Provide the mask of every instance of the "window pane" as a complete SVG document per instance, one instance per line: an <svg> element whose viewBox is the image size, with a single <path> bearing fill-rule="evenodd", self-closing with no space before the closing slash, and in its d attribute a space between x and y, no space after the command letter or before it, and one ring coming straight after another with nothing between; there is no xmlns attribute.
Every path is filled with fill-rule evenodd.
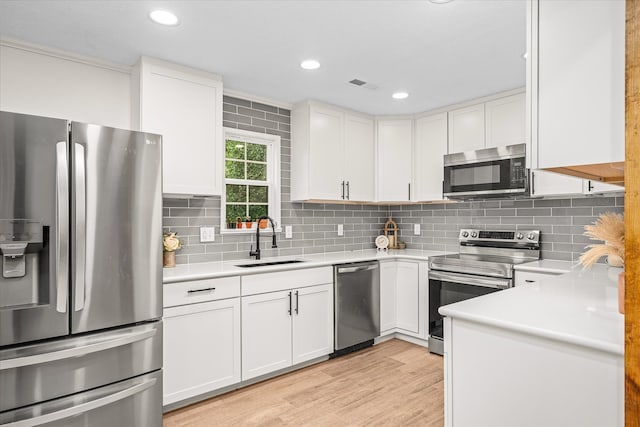
<svg viewBox="0 0 640 427"><path fill-rule="evenodd" d="M268 203L268 187L264 186L249 186L249 202L258 203Z"/></svg>
<svg viewBox="0 0 640 427"><path fill-rule="evenodd" d="M267 149L267 145L247 143L247 160L266 162Z"/></svg>
<svg viewBox="0 0 640 427"><path fill-rule="evenodd" d="M226 184L226 202L234 202L247 203L247 194L246 192L247 186L243 185L238 185Z"/></svg>
<svg viewBox="0 0 640 427"><path fill-rule="evenodd" d="M268 215L268 206L264 205L249 205L249 215L253 218L251 219L257 220L260 216L267 215Z"/></svg>
<svg viewBox="0 0 640 427"><path fill-rule="evenodd" d="M229 159L245 159L245 143L243 142L231 140L227 140L226 143L225 157Z"/></svg>
<svg viewBox="0 0 640 427"><path fill-rule="evenodd" d="M247 163L247 179L253 180L266 181L267 179L267 164Z"/></svg>
<svg viewBox="0 0 640 427"><path fill-rule="evenodd" d="M225 177L231 179L245 179L245 172L244 170L245 162L233 161L226 160L225 171Z"/></svg>
<svg viewBox="0 0 640 427"><path fill-rule="evenodd" d="M226 222L236 222L237 217L240 217L242 221L246 214L246 205L234 205L226 204Z"/></svg>

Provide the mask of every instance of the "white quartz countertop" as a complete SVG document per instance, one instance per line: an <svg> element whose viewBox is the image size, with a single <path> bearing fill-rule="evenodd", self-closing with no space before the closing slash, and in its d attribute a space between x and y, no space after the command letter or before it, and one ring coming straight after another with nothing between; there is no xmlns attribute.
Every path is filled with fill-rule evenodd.
<svg viewBox="0 0 640 427"><path fill-rule="evenodd" d="M596 264L591 270L575 269L566 274L551 277L547 279L441 307L439 312L443 315L515 331L570 343L620 355L624 355L624 316L618 312L617 291L617 276L621 269Z"/></svg>
<svg viewBox="0 0 640 427"><path fill-rule="evenodd" d="M517 271L522 271L546 273L557 274L563 274L568 273L574 269L578 269L583 268L576 263L578 262L555 260L540 260L516 265L513 268Z"/></svg>
<svg viewBox="0 0 640 427"><path fill-rule="evenodd" d="M391 250L387 252L379 252L374 249L370 250L343 252L335 252L319 254L279 257L272 257L264 258L259 261L251 260L239 260L181 265L171 268L163 268L163 280L165 284L177 282L229 276L246 275L269 272L282 271L363 261L374 260L410 259L426 261L430 256L441 255L447 253L439 251L427 251L406 249L402 250ZM295 259L305 261L297 263L245 268L237 266L243 264L270 262Z"/></svg>

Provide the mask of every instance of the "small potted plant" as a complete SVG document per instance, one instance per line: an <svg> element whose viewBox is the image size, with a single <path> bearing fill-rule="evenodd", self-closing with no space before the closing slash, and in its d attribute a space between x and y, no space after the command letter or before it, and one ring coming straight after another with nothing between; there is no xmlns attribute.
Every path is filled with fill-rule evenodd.
<svg viewBox="0 0 640 427"><path fill-rule="evenodd" d="M259 222L259 228L262 229L266 229L268 225L268 219L261 219Z"/></svg>
<svg viewBox="0 0 640 427"><path fill-rule="evenodd" d="M181 249L182 245L180 241L175 232L164 232L163 235L163 267L175 267L175 250Z"/></svg>
<svg viewBox="0 0 640 427"><path fill-rule="evenodd" d="M236 227L237 229L241 229L242 227L243 221L242 223L242 219L239 215L236 219Z"/></svg>
<svg viewBox="0 0 640 427"><path fill-rule="evenodd" d="M245 224L245 228L250 229L252 228L253 221L249 215L246 215L244 219Z"/></svg>

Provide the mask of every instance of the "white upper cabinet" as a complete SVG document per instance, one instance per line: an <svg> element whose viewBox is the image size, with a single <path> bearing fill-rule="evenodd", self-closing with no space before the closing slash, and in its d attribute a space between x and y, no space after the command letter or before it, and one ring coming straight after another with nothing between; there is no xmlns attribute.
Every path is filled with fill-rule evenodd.
<svg viewBox="0 0 640 427"><path fill-rule="evenodd" d="M526 116L525 105L525 94L521 93L491 101L485 103L485 147L496 147L515 144L526 143L526 133L525 120Z"/></svg>
<svg viewBox="0 0 640 427"><path fill-rule="evenodd" d="M448 115L449 117L449 153L454 153L475 150L485 148L485 113L484 104L479 104L455 110L449 111Z"/></svg>
<svg viewBox="0 0 640 427"><path fill-rule="evenodd" d="M139 125L140 130L163 135L163 193L177 195L220 195L222 187L223 150L222 121L222 82L219 76L150 58L143 57L136 67L134 74L134 86L133 126Z"/></svg>
<svg viewBox="0 0 640 427"><path fill-rule="evenodd" d="M429 201L442 199L442 184L444 177L443 157L447 152L447 112L415 119L414 157L413 178L414 188L413 193L415 201Z"/></svg>
<svg viewBox="0 0 640 427"><path fill-rule="evenodd" d="M538 15L537 28L535 19L532 26L534 33L533 41L535 50L535 32L537 29L537 57L538 113L538 168L548 168L624 161L625 71L625 2L606 0L578 1L570 0L542 0L533 4L533 16ZM535 76L536 64L532 66Z"/></svg>
<svg viewBox="0 0 640 427"><path fill-rule="evenodd" d="M531 196L541 197L544 196L557 196L580 195L583 191L583 179L572 176L541 170L531 171Z"/></svg>
<svg viewBox="0 0 640 427"><path fill-rule="evenodd" d="M301 200L372 201L374 197L374 123L372 118L343 109L311 101L307 101L295 106L292 112L292 200Z"/></svg>
<svg viewBox="0 0 640 427"><path fill-rule="evenodd" d="M377 201L408 201L412 200L411 190L412 172L412 119L379 119L377 123Z"/></svg>
<svg viewBox="0 0 640 427"><path fill-rule="evenodd" d="M624 192L624 186L606 183L598 181L585 179L583 183L583 192L586 194L599 194L617 192Z"/></svg>
<svg viewBox="0 0 640 427"><path fill-rule="evenodd" d="M374 130L374 123L373 119L347 114L345 116L345 129L344 165L346 184L346 196L348 200L359 201L371 201L374 197L375 171Z"/></svg>

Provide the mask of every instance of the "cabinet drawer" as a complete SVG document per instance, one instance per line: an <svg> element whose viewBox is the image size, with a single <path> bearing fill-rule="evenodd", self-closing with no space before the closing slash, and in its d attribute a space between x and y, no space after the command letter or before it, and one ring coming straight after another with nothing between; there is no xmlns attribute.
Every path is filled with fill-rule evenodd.
<svg viewBox="0 0 640 427"><path fill-rule="evenodd" d="M283 290L330 283L333 283L333 267L319 267L280 272L268 273L245 276L242 277L242 294L243 296Z"/></svg>
<svg viewBox="0 0 640 427"><path fill-rule="evenodd" d="M163 286L164 308L169 307L235 297L240 296L240 276L199 280L166 284Z"/></svg>
<svg viewBox="0 0 640 427"><path fill-rule="evenodd" d="M529 283L537 282L554 277L560 275L556 273L543 273L523 271L515 271L515 286L523 285Z"/></svg>

